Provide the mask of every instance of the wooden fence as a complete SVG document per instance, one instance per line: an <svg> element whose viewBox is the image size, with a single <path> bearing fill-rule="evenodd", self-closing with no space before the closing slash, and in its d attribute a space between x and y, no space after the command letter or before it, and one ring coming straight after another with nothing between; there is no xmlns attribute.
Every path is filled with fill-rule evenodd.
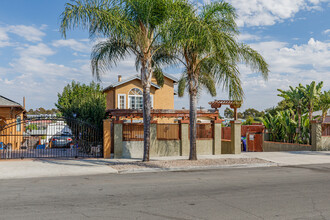
<svg viewBox="0 0 330 220"><path fill-rule="evenodd" d="M196 131L197 135L196 138L199 139L213 139L214 135L214 127L212 123L197 123L196 126ZM189 129L189 139L190 137L190 127Z"/></svg>
<svg viewBox="0 0 330 220"><path fill-rule="evenodd" d="M157 139L160 140L179 140L181 139L180 130L180 124L157 124ZM123 126L123 141L143 141L144 130L144 125L140 123L124 123ZM213 124L209 123L198 123L197 126L197 139L213 139L214 137L214 128ZM190 128L189 130L189 138L190 136Z"/></svg>
<svg viewBox="0 0 330 220"><path fill-rule="evenodd" d="M326 124L322 124L322 136L330 136L330 124L328 123L324 123Z"/></svg>
<svg viewBox="0 0 330 220"><path fill-rule="evenodd" d="M157 124L157 139L160 140L180 140L180 124Z"/></svg>
<svg viewBox="0 0 330 220"><path fill-rule="evenodd" d="M123 141L143 141L144 139L144 125L139 123L124 123L123 126L122 134L123 136Z"/></svg>

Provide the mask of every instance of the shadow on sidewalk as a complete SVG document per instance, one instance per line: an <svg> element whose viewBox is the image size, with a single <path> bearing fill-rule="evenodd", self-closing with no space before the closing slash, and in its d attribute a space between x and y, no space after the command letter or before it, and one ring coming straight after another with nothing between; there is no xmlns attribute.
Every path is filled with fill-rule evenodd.
<svg viewBox="0 0 330 220"><path fill-rule="evenodd" d="M62 165L73 166L83 167L104 166L109 166L113 168L117 166L128 166L132 165L133 166L137 166L143 168L162 168L162 167L152 163L152 161L148 162L137 161L133 158L132 161L121 161L115 160L111 161L107 159L71 159L65 158L57 159L43 158L39 158L37 159L32 160L38 162L39 162L47 164Z"/></svg>

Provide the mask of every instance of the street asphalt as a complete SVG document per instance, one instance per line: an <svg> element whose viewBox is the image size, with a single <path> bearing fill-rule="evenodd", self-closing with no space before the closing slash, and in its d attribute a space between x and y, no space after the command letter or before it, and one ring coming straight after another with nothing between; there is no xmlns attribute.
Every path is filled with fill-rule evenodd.
<svg viewBox="0 0 330 220"><path fill-rule="evenodd" d="M195 171L125 174L105 174L65 177L64 176L20 179L0 179L0 219L22 219L26 220L39 219L158 219L274 219L330 219L330 164L318 164L316 165L304 165L237 169L226 169Z"/></svg>
<svg viewBox="0 0 330 220"><path fill-rule="evenodd" d="M22 160L18 159L14 160L0 160L0 179L19 179L28 178L49 177L72 176L103 174L118 173L118 171L110 166L112 162L121 163L139 161L142 159L114 159L92 158L70 159L49 159L26 159ZM296 165L319 164L330 163L330 151L305 151L303 152L251 152L234 155L233 154L215 155L199 155L198 159L204 159L249 158L258 158L267 161L263 164L255 164L221 165L212 168L219 169L234 167L258 167L279 166ZM197 167L193 168L185 167L180 168L162 169L153 168L141 169L130 169L119 172L123 173L152 172L167 171L188 170L195 169L193 170L210 169L206 167ZM184 156L178 156L176 157L164 157L150 158L153 160L176 160L189 159Z"/></svg>

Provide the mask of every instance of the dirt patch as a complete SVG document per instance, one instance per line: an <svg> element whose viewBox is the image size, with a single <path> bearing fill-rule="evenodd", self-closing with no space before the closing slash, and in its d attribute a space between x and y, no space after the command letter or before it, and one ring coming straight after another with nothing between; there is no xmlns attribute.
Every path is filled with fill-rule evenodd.
<svg viewBox="0 0 330 220"><path fill-rule="evenodd" d="M138 162L113 162L109 165L113 168L119 171L126 170L134 169L153 168L185 168L205 166L205 167L210 166L229 165L246 164L267 163L271 163L271 162L264 160L256 158L222 158L220 159L200 159L196 161L184 160L176 160L160 161Z"/></svg>

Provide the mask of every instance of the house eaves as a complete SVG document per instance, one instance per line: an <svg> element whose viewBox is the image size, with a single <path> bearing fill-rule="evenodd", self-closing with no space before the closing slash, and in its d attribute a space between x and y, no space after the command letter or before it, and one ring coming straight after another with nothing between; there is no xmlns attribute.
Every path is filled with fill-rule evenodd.
<svg viewBox="0 0 330 220"><path fill-rule="evenodd" d="M103 92L105 92L110 89L124 84L134 80L136 79L141 80L141 79L138 75L134 75L134 76L127 78L127 79L120 82L119 82L112 84L104 89ZM156 87L154 88L160 89L161 87L156 84L152 83L151 82L151 86Z"/></svg>
<svg viewBox="0 0 330 220"><path fill-rule="evenodd" d="M0 95L0 106L3 107L21 107L22 109L22 106L18 103L5 97Z"/></svg>
<svg viewBox="0 0 330 220"><path fill-rule="evenodd" d="M176 83L178 83L179 80L175 77L169 74L165 73L163 73L164 76L172 80Z"/></svg>

